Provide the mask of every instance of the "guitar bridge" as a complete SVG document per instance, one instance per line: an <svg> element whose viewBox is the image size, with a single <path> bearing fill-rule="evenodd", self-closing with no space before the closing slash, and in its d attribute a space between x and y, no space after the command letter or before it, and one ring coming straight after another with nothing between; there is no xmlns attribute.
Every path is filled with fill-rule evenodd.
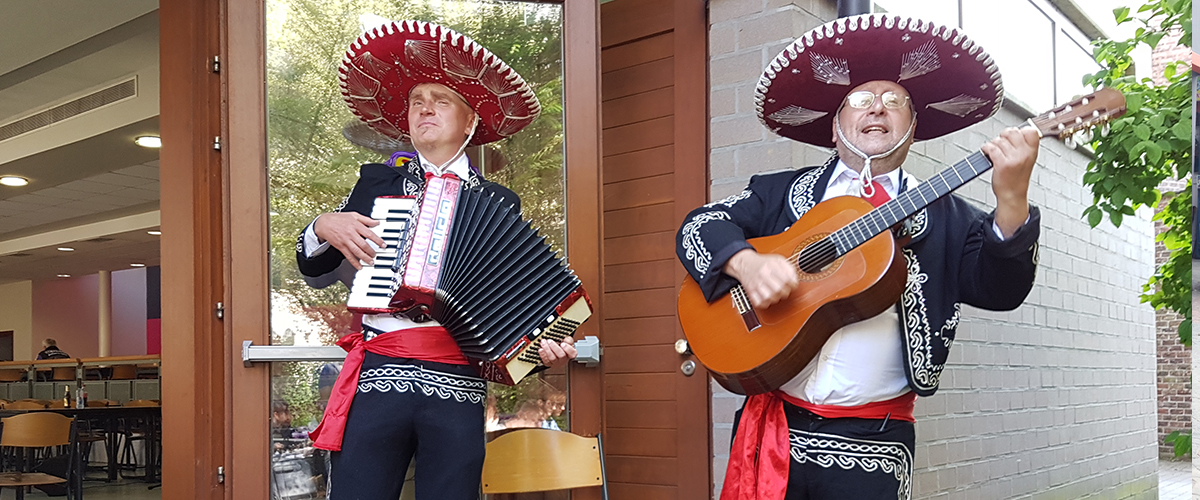
<svg viewBox="0 0 1200 500"><path fill-rule="evenodd" d="M733 303L743 320L748 331L753 331L762 326L742 286L738 285L731 289L730 293Z"/></svg>

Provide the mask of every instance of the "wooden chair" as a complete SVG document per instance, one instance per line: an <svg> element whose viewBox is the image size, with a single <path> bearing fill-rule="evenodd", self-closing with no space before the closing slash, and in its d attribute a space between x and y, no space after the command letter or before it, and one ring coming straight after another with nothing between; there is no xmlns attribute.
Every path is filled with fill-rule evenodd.
<svg viewBox="0 0 1200 500"><path fill-rule="evenodd" d="M27 370L17 369L4 369L0 371L0 382L16 382L22 380Z"/></svg>
<svg viewBox="0 0 1200 500"><path fill-rule="evenodd" d="M110 378L113 380L131 380L137 378L137 367L133 365L117 365L112 367L112 373Z"/></svg>
<svg viewBox="0 0 1200 500"><path fill-rule="evenodd" d="M588 438L566 432L536 428L529 428L514 431L500 436L487 444L482 477L483 493L490 494L534 492L601 486L602 498L608 499L603 462L602 442L599 436Z"/></svg>
<svg viewBox="0 0 1200 500"><path fill-rule="evenodd" d="M32 401L23 400L5 404L3 409L12 410L35 410L46 409L47 405L40 401Z"/></svg>
<svg viewBox="0 0 1200 500"><path fill-rule="evenodd" d="M32 457L32 450L53 447L67 446L68 460L67 477L65 478L43 473L18 471L0 474L0 487L15 487L17 492L16 496L17 500L23 500L26 487L68 483L68 493L78 493L78 476L76 466L76 451L73 438L73 419L56 413L44 412L34 412L0 419L2 426L0 433L0 447L23 448L27 456Z"/></svg>
<svg viewBox="0 0 1200 500"><path fill-rule="evenodd" d="M87 407L101 407L120 406L120 403L116 401L104 399L89 399L86 404Z"/></svg>
<svg viewBox="0 0 1200 500"><path fill-rule="evenodd" d="M76 380L76 367L55 367L53 370L51 379L54 381L72 381Z"/></svg>
<svg viewBox="0 0 1200 500"><path fill-rule="evenodd" d="M119 432L124 435L124 445L117 460L121 469L129 469L133 470L137 468L136 458L132 444L137 441L145 441L147 432L154 432L157 439L161 444L161 437L158 433L158 426L154 419L145 420L137 419L124 419L124 426ZM140 399L142 400L132 400L122 405L126 407L161 407L160 401ZM158 465L157 453L154 457L146 456L147 467ZM136 479L142 479L146 476L134 476L126 475L122 472L122 477Z"/></svg>

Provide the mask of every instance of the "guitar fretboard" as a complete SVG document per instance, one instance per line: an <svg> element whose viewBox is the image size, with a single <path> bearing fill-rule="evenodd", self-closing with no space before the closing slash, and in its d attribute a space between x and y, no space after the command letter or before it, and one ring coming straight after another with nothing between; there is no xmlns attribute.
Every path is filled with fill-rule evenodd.
<svg viewBox="0 0 1200 500"><path fill-rule="evenodd" d="M833 261L924 208L934 201L949 194L959 187L990 169L993 164L980 152L976 152L932 177L913 189L906 191L820 241L804 249L798 257L798 265L807 272L816 272Z"/></svg>

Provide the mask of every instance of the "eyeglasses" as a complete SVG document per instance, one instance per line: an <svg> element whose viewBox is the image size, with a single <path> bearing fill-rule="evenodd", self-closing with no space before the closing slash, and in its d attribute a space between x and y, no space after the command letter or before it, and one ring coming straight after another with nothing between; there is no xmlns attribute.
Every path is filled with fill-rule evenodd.
<svg viewBox="0 0 1200 500"><path fill-rule="evenodd" d="M870 107L874 102L877 95L870 91L862 90L850 93L845 100L850 107L858 109L864 109ZM902 96L892 91L887 91L882 94L878 95L881 99L883 106L890 109L898 109L907 106L909 100L909 96Z"/></svg>

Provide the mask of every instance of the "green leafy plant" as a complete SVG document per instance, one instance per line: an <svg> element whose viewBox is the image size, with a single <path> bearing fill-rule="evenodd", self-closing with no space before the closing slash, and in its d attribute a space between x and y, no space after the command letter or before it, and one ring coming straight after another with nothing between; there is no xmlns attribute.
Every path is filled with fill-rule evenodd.
<svg viewBox="0 0 1200 500"><path fill-rule="evenodd" d="M1091 144L1095 151L1095 159L1090 162L1082 181L1093 191L1093 203L1082 214L1094 228L1107 216L1112 225L1120 227L1124 216L1133 215L1138 207L1162 208L1153 217L1166 228L1156 238L1171 254L1143 284L1142 302L1149 302L1155 309L1174 311L1184 318L1177 331L1184 346L1191 347L1191 318L1192 179L1189 175L1192 163L1192 99L1190 66L1182 61L1167 64L1162 75L1168 83L1158 86L1148 76L1140 79L1129 73L1133 63L1130 53L1140 46L1157 47L1165 37L1179 36L1178 45L1190 47L1192 36L1192 0L1152 0L1142 5L1133 13L1129 7L1113 9L1117 24L1134 23L1138 25L1133 38L1126 40L1101 39L1094 42L1093 56L1103 69L1084 78L1085 85L1118 89L1126 96L1128 113L1110 124L1111 130L1108 134L1096 134ZM1173 432L1165 441L1173 445L1177 456L1191 454L1191 434L1190 430ZM1163 193L1158 189L1163 180L1185 180L1183 190Z"/></svg>

